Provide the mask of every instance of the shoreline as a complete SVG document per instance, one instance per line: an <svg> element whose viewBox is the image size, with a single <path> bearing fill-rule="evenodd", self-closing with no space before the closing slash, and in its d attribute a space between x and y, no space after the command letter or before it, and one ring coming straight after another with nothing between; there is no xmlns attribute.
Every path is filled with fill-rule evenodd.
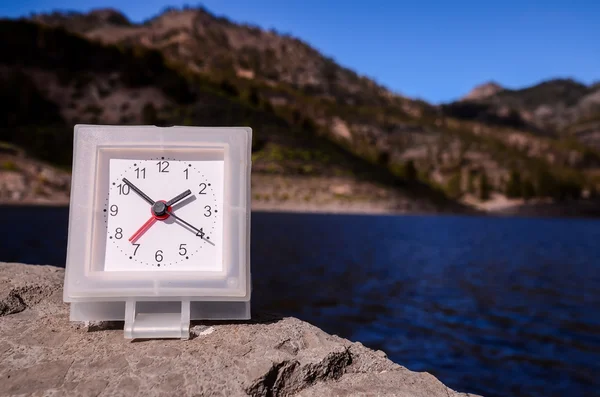
<svg viewBox="0 0 600 397"><path fill-rule="evenodd" d="M266 174L258 172L252 174L250 195L252 211L321 214L416 216L449 215L480 216L553 217L600 217L600 200L582 199L575 201L556 203L548 199L537 198L533 200L513 199L496 192L486 201L482 201L470 193L449 201L440 200L435 197L405 188L397 189L370 181L361 180L346 176L311 176ZM55 185L32 185L37 179L29 174L30 183L16 183L20 173L10 172L0 172L0 179L4 178L5 185L0 187L0 206L68 207L70 199L69 187L70 175L65 172L54 171L51 179Z"/></svg>
<svg viewBox="0 0 600 397"><path fill-rule="evenodd" d="M260 201L252 201L252 212L336 215L413 216L462 216L544 218L600 218L600 201L586 200L579 200L574 202L554 203L517 203L500 206L492 206L492 208L474 208L472 212L413 210L393 210L377 203L330 203L326 205L319 205L302 202L268 203ZM16 201L8 200L0 200L0 206L29 207L69 207L69 201L27 200Z"/></svg>

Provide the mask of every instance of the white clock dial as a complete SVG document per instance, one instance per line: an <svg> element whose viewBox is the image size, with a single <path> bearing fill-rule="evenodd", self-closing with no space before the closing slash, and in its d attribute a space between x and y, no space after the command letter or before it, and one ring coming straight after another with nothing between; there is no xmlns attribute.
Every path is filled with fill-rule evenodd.
<svg viewBox="0 0 600 397"><path fill-rule="evenodd" d="M106 229L105 271L222 271L222 243L223 225L222 224L224 161L192 161L168 157L157 157L145 159L111 159L109 163L109 192L104 209ZM177 202L167 207L174 198Z"/></svg>

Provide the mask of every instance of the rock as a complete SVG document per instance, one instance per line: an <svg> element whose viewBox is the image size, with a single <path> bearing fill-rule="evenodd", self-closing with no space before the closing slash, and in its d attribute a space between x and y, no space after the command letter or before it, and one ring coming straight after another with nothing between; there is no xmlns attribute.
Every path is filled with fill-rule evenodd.
<svg viewBox="0 0 600 397"><path fill-rule="evenodd" d="M46 304L60 305L62 301L62 285L64 277L64 270L53 266L36 266L16 264L8 264L0 262L0 316L11 314L18 313L24 310L28 307L40 304L44 300L54 296L54 300L43 302Z"/></svg>
<svg viewBox="0 0 600 397"><path fill-rule="evenodd" d="M241 68L236 70L236 74L238 77L251 80L255 78L255 74L253 70L249 69L241 69Z"/></svg>
<svg viewBox="0 0 600 397"><path fill-rule="evenodd" d="M331 185L329 189L331 193L336 194L334 195L348 196L352 194L352 186L349 184L343 184L339 185Z"/></svg>
<svg viewBox="0 0 600 397"><path fill-rule="evenodd" d="M62 204L68 202L70 187L71 177L70 173L59 169L26 156L22 153L12 155L0 154L0 202L12 204L21 204L25 202L45 202L58 203Z"/></svg>
<svg viewBox="0 0 600 397"><path fill-rule="evenodd" d="M341 119L337 117L334 117L332 121L331 129L334 135L341 138L345 140L351 141L352 139L352 135L350 130L347 124Z"/></svg>
<svg viewBox="0 0 600 397"><path fill-rule="evenodd" d="M496 94L505 89L500 85L493 81L489 82L477 86L465 96L462 100L479 100L487 98Z"/></svg>
<svg viewBox="0 0 600 397"><path fill-rule="evenodd" d="M63 269L47 266L0 263L0 305L2 309L0 323L0 395L78 395L96 396L131 395L158 396L162 395L285 396L297 395L306 396L461 396L445 386L430 374L413 372L388 360L383 352L370 350L362 345L331 335L301 320L270 315L259 315L249 322L211 322L193 323L191 340L125 340L120 322L94 323L86 327L69 321L68 305L62 302Z"/></svg>
<svg viewBox="0 0 600 397"><path fill-rule="evenodd" d="M25 189L27 188L26 183L25 177L19 172L15 171L0 171L0 198L8 198L15 201L19 200L24 194Z"/></svg>

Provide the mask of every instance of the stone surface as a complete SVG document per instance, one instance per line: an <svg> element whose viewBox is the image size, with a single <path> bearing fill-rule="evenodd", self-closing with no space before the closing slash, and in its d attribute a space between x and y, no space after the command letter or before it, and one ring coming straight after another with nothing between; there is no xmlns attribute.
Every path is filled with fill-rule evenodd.
<svg viewBox="0 0 600 397"><path fill-rule="evenodd" d="M369 350L361 344L330 335L303 321L271 315L260 315L248 322L209 322L193 323L191 340L127 340L123 338L122 322L95 323L87 326L69 322L68 306L62 302L62 285L64 274L62 269L46 266L0 263L0 396L23 395L130 396L134 395L153 396L167 395L190 396L216 395L221 396L351 396L465 396L446 387L430 374L413 372L388 360L383 352Z"/></svg>

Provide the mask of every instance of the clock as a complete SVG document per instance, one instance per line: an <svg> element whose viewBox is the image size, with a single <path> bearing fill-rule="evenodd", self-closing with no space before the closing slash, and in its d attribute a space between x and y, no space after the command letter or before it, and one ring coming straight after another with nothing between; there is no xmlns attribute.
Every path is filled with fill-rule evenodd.
<svg viewBox="0 0 600 397"><path fill-rule="evenodd" d="M246 127L173 127L76 125L74 133L74 152L66 269L64 287L64 300L71 304L71 321L124 320L125 338L188 338L190 320L199 319L237 320L250 318L250 175L251 129Z"/></svg>
<svg viewBox="0 0 600 397"><path fill-rule="evenodd" d="M190 160L178 159L176 153L169 157L153 156L149 153L148 159L109 159L109 188L103 211L108 242L105 246L105 271L143 271L154 270L170 271L175 270L220 271L222 266L223 208L224 160Z"/></svg>

